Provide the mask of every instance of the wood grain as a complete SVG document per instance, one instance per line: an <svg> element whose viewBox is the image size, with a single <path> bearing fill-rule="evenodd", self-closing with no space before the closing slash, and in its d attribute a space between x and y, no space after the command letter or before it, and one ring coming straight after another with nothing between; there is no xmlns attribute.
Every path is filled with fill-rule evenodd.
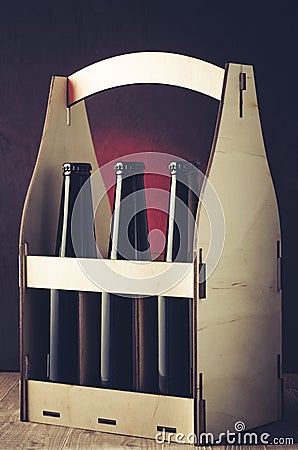
<svg viewBox="0 0 298 450"><path fill-rule="evenodd" d="M187 296L187 298L193 298L193 263L186 263L150 262L121 260L99 259L86 258L34 256L26 256L26 273L27 287L31 288L56 289L96 292L122 293L134 295L142 294L151 296L160 295L175 297Z"/></svg>
<svg viewBox="0 0 298 450"><path fill-rule="evenodd" d="M59 425L117 434L123 434L138 437L155 439L158 427L163 426L177 429L177 435L182 432L185 436L194 432L193 419L194 401L190 398L174 397L123 391L110 389L102 389L98 388L28 380L28 420L39 423ZM112 425L98 422L98 418L111 419L116 422ZM44 415L44 411L58 412L59 416Z"/></svg>
<svg viewBox="0 0 298 450"><path fill-rule="evenodd" d="M203 261L206 265L207 285L206 300L197 302L197 385L199 386L201 372L203 376L202 386L206 409L207 430L215 435L224 430L232 430L240 417L245 424L247 430L279 420L281 416L281 394L282 384L277 374L279 358L282 354L281 337L281 292L278 287L277 276L277 243L281 240L278 208L265 150L257 105L257 99L252 66L229 64L214 142L206 173L208 181L203 185L197 216L197 227L199 231L198 254L202 248ZM239 76L246 73L247 83L243 99L242 117L239 110ZM220 200L220 206L214 202L211 208L212 188ZM212 256L211 245L218 253ZM224 215L224 225L222 220L221 211ZM216 217L212 216L217 209Z"/></svg>
<svg viewBox="0 0 298 450"><path fill-rule="evenodd" d="M158 83L177 86L203 93L219 100L221 96L224 73L224 69L201 60L183 55L170 53L156 52L140 52L136 53L124 54L103 60L84 68L69 76L68 81L68 98L69 106L74 103L79 101L86 97L99 92L115 87L133 84L148 83Z"/></svg>
<svg viewBox="0 0 298 450"><path fill-rule="evenodd" d="M0 448L4 450L9 450L19 448L26 449L41 448L57 450L62 449L68 435L71 431L70 429L63 427L43 425L38 425L34 423L24 422L20 422L19 417L19 387L17 383L0 402Z"/></svg>
<svg viewBox="0 0 298 450"><path fill-rule="evenodd" d="M7 393L18 383L19 379L19 373L17 372L0 372L0 401L4 398Z"/></svg>
<svg viewBox="0 0 298 450"><path fill-rule="evenodd" d="M114 435L106 433L101 433L84 430L72 429L64 446L63 450L69 449L73 450L78 449L92 448L113 449L129 448L136 449L163 450L164 446L158 443L153 440L120 435ZM182 448L186 450L191 449L198 448L191 445L184 445L171 443L168 448L174 450ZM223 450L225 447L218 447L217 450Z"/></svg>

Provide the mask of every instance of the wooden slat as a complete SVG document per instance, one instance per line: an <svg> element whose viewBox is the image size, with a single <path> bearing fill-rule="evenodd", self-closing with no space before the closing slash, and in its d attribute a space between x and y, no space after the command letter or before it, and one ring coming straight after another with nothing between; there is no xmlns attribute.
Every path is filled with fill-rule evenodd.
<svg viewBox="0 0 298 450"><path fill-rule="evenodd" d="M19 420L18 410L19 408L19 398L18 394L19 392L19 388L16 384L9 392L6 396L1 399L0 404L0 441L1 443L2 426L7 422L13 422ZM15 416L15 418L12 417Z"/></svg>
<svg viewBox="0 0 298 450"><path fill-rule="evenodd" d="M27 287L40 288L47 288L98 292L105 291L111 293L141 294L153 296L158 295L165 295L173 297L193 297L193 263L172 263L131 261L75 258L66 258L38 256L26 256L27 276Z"/></svg>
<svg viewBox="0 0 298 450"><path fill-rule="evenodd" d="M211 447L200 446L200 447L191 445L174 443L162 445L154 440L145 439L126 436L118 436L106 433L100 433L84 430L73 429L69 436L65 445L63 448L65 450L88 449L86 448L117 449L128 448L152 450L162 450L166 448L170 450L181 450L182 448L186 450L211 450ZM215 450L225 450L225 446L217 446ZM242 450L240 446L238 450ZM265 450L263 446L261 450Z"/></svg>
<svg viewBox="0 0 298 450"><path fill-rule="evenodd" d="M141 52L121 55L103 60L84 68L68 77L68 104L70 105L83 99L91 95L114 87L140 83L151 83L172 85L189 89L208 95L218 100L221 98L224 73L224 69L204 61L191 57L172 53L154 52Z"/></svg>
<svg viewBox="0 0 298 450"><path fill-rule="evenodd" d="M63 450L72 450L92 448L97 449L119 449L126 448L156 450L161 450L165 447L158 443L154 440L148 439L136 438L128 436L116 435L105 433L100 433L84 430L73 429L68 437ZM169 446L169 450L180 450L182 448L186 450L194 449L199 450L199 448L191 445L184 445L171 443ZM217 450L223 450L225 447L217 447Z"/></svg>
<svg viewBox="0 0 298 450"><path fill-rule="evenodd" d="M20 374L16 372L0 372L0 401L4 398L11 389L17 384L18 384Z"/></svg>

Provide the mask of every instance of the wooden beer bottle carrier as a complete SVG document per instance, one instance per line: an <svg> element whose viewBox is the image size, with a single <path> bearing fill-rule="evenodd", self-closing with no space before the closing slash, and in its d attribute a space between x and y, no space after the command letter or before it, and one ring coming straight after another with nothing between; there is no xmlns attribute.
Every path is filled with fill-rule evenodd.
<svg viewBox="0 0 298 450"><path fill-rule="evenodd" d="M280 225L276 198L265 151L259 116L253 70L249 65L229 64L223 69L203 61L183 55L155 52L142 52L122 55L98 62L67 77L53 77L40 149L23 210L20 235L21 406L21 420L67 426L155 439L157 432L172 433L172 440L179 433L186 435L207 432L217 435L228 430L234 431L234 424L241 419L249 429L280 419L282 406L281 347ZM185 398L47 382L48 325L49 319L49 288L100 292L101 288L86 275L79 259L54 257L55 241L62 180L60 169L64 161L89 161L95 171L98 167L85 107L84 98L111 88L138 83L157 83L187 88L219 100L218 117L206 177L214 188L222 206L224 221L220 215L208 218L204 208L199 206L197 216L199 236L195 251L198 256L193 263L172 263L152 262L145 264L129 261L112 261L105 259L90 259L89 263L97 274L104 273L104 267L111 267L125 278L135 273L137 278L149 278L156 274L156 280L171 276L178 281L161 292L159 287L168 283L151 282L144 293L132 277L128 284L112 283L114 293L158 295L193 298L193 398ZM101 253L107 258L111 209L106 195L100 205L95 225ZM217 265L212 259L209 219L215 223L225 242ZM211 202L206 182L202 189L200 206ZM199 278L199 271L203 266L208 276L206 281Z"/></svg>

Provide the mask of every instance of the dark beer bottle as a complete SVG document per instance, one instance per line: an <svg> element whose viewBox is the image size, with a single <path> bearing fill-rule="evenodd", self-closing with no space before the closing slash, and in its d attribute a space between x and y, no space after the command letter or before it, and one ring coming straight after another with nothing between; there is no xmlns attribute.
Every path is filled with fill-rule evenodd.
<svg viewBox="0 0 298 450"><path fill-rule="evenodd" d="M95 357L98 353L95 345L99 338L100 314L100 306L98 300L98 294L79 292L68 290L56 290L52 289L50 293L50 340L49 363L49 377L51 381L74 384L93 384L96 378L95 372L98 379L98 367L95 363ZM89 179L91 168L90 163L79 163L69 162L62 165L63 181L56 246L56 256L63 257L89 257L96 258L96 250L91 192ZM72 227L75 223L75 247L72 237ZM84 195L78 195L84 185ZM76 213L73 218L74 206Z"/></svg>
<svg viewBox="0 0 298 450"><path fill-rule="evenodd" d="M192 299L184 298L172 298L159 296L158 301L158 357L159 389L161 393L176 396L190 397L192 393ZM192 163L185 161L176 161L169 165L171 180L167 233L166 262L192 262L196 214L201 181L197 163Z"/></svg>
<svg viewBox="0 0 298 450"><path fill-rule="evenodd" d="M101 385L113 388L146 392L152 392L156 390L157 380L157 299L146 297L112 295L104 292L102 296L101 357ZM141 260L150 260L150 251L148 239L148 228L144 184L144 164L137 162L119 162L115 164L116 180L113 216L111 230L110 259Z"/></svg>

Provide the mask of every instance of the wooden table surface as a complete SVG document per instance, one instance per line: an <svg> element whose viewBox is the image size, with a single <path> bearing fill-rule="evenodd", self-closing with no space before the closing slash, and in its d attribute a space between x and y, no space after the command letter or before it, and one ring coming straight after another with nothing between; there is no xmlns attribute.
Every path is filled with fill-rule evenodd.
<svg viewBox="0 0 298 450"><path fill-rule="evenodd" d="M197 447L172 443L170 444L158 444L153 440L136 438L92 431L82 430L58 426L39 424L19 421L19 374L12 372L0 372L0 449L6 450L23 449L31 450L40 449L50 450L87 449L123 449L123 448L171 450L190 449L211 449L212 447ZM230 446L213 446L217 450L230 450L234 448L238 450L242 448L249 449L272 449L273 445L263 446ZM294 449L298 449L298 444L286 445L274 445L274 450L281 450L287 448ZM298 430L298 420L296 430ZM295 426L295 423L290 426Z"/></svg>

